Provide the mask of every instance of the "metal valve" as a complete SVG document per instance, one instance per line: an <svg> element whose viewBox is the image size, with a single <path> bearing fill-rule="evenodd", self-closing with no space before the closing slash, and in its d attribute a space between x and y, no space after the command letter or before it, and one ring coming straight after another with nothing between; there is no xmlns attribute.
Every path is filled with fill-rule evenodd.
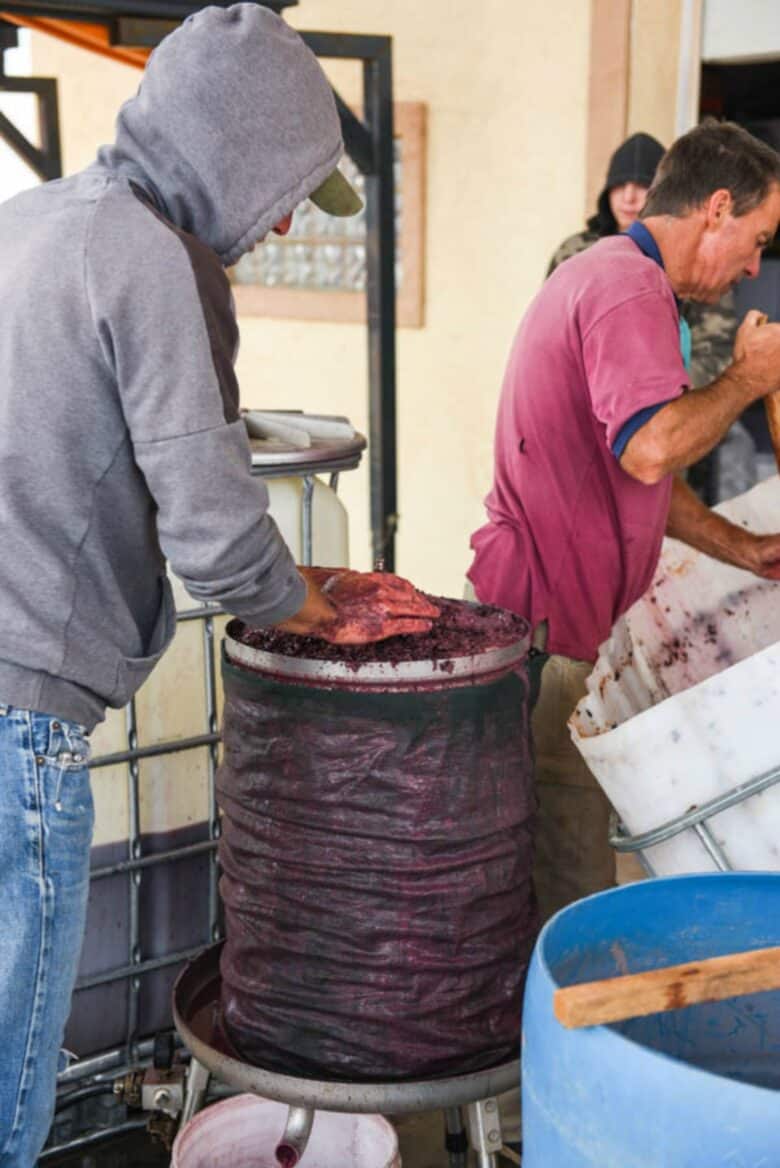
<svg viewBox="0 0 780 1168"><path fill-rule="evenodd" d="M117 1100L131 1109L140 1109L142 1105L141 1098L142 1094L143 1072L139 1070L131 1070L113 1081L113 1093Z"/></svg>
<svg viewBox="0 0 780 1168"><path fill-rule="evenodd" d="M183 1065L174 1061L175 1049L173 1036L169 1031L156 1036L153 1053L153 1066L129 1071L114 1081L113 1090L115 1097L130 1109L161 1113L174 1119L181 1112L184 1099L184 1089L185 1069Z"/></svg>
<svg viewBox="0 0 780 1168"><path fill-rule="evenodd" d="M184 1066L175 1064L171 1069L163 1070L154 1067L148 1068L144 1074L141 1092L141 1106L143 1110L162 1112L170 1116L177 1116L182 1109L184 1098Z"/></svg>

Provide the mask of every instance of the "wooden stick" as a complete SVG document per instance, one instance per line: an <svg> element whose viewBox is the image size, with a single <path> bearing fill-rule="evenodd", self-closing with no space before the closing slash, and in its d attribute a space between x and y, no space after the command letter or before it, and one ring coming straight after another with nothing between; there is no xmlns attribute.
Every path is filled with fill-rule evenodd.
<svg viewBox="0 0 780 1168"><path fill-rule="evenodd" d="M780 472L780 391L776 391L764 397L764 402L768 427L777 466Z"/></svg>
<svg viewBox="0 0 780 1168"><path fill-rule="evenodd" d="M770 437L777 467L780 473L780 390L765 396L763 400ZM761 313L756 323L756 328L769 322L767 314Z"/></svg>
<svg viewBox="0 0 780 1168"><path fill-rule="evenodd" d="M681 1008L698 1003L719 1001L737 996L780 988L780 946L753 950L632 974L574 985L557 990L552 998L555 1017L568 1029L602 1024Z"/></svg>

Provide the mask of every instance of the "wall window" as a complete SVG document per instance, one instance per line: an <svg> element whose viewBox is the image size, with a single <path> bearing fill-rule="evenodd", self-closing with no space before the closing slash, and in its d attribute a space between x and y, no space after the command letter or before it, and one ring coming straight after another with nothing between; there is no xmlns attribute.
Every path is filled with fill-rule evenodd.
<svg viewBox="0 0 780 1168"><path fill-rule="evenodd" d="M266 242L242 258L230 272L238 315L343 321L365 321L366 247L365 212L345 220L326 215L308 200L296 210L290 232L284 237L269 235ZM424 161L425 145L425 106L421 103L397 103L394 107L395 143L396 253L397 314L399 326L420 327L423 322ZM351 159L345 156L340 165L359 193L363 191L364 179Z"/></svg>

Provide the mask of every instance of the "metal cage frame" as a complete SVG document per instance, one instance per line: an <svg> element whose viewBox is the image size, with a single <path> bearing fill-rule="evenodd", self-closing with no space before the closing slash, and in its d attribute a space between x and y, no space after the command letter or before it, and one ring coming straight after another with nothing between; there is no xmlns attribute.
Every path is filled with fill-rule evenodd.
<svg viewBox="0 0 780 1168"><path fill-rule="evenodd" d="M18 44L18 33L16 27L0 19L0 92L35 94L38 99L39 131L41 146L37 147L21 132L7 116L0 112L0 136L43 182L60 176L62 172L57 84L55 79L7 76L4 67L4 52Z"/></svg>
<svg viewBox="0 0 780 1168"><path fill-rule="evenodd" d="M649 861L644 855L644 851L667 841L688 830L693 830L718 871L736 871L719 841L709 821L719 814L780 783L780 766L738 785L730 790L663 823L638 835L631 835L613 811L610 818L609 845L620 854L636 854L650 877L656 875Z"/></svg>

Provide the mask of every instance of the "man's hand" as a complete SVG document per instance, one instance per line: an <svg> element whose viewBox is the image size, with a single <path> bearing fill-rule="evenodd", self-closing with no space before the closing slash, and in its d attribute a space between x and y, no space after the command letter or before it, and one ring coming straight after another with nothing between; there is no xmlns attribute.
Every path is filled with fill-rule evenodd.
<svg viewBox="0 0 780 1168"><path fill-rule="evenodd" d="M780 580L780 534L759 535L742 530L741 534L732 547L734 552L731 562L765 579Z"/></svg>
<svg viewBox="0 0 780 1168"><path fill-rule="evenodd" d="M307 594L303 605L294 616L273 626L281 631L303 636L319 636L322 628L333 622L336 616L335 608L323 594L311 574L315 570L299 567L299 571L307 585Z"/></svg>
<svg viewBox="0 0 780 1168"><path fill-rule="evenodd" d="M424 633L430 631L433 621L440 611L406 580L390 573L380 572L361 573L346 569L313 568L304 570L307 579L312 579L335 609L335 618L315 634L330 642L338 644L360 644L382 640L395 635Z"/></svg>
<svg viewBox="0 0 780 1168"><path fill-rule="evenodd" d="M731 371L750 388L752 397L756 399L780 389L780 324L767 324L766 315L756 310L750 310L746 315L736 334Z"/></svg>
<svg viewBox="0 0 780 1168"><path fill-rule="evenodd" d="M753 309L748 311L738 328L735 337L732 355L732 361L736 362L745 358L751 341L753 340L756 328L767 324L767 317L765 313Z"/></svg>
<svg viewBox="0 0 780 1168"><path fill-rule="evenodd" d="M342 568L298 568L308 585L307 599L303 608L292 618L276 626L283 631L315 637L337 644L359 644L379 641L395 635L424 633L430 630L439 610L403 578L384 572L361 573Z"/></svg>

